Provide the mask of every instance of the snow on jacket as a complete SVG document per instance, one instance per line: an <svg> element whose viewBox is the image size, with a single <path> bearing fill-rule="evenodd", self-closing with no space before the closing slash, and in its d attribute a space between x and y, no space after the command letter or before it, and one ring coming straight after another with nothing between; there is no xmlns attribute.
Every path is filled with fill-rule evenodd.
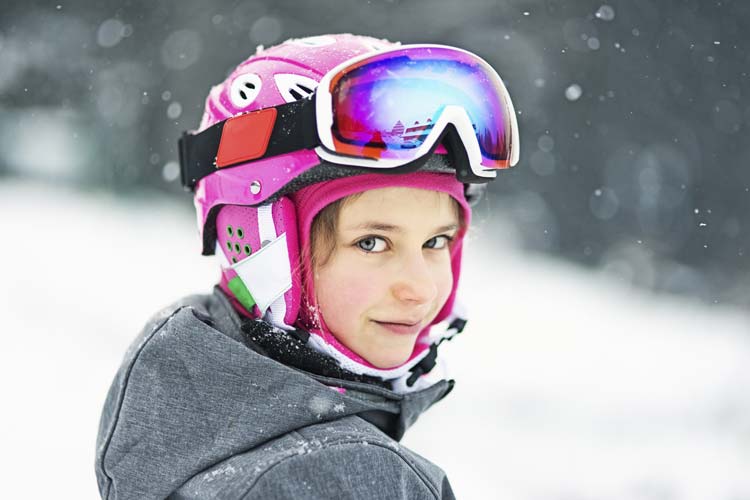
<svg viewBox="0 0 750 500"><path fill-rule="evenodd" d="M257 341L259 331L271 339L275 330L263 321L253 321L250 331L219 289L210 295L193 295L155 315L129 349L107 395L99 427L95 468L101 497L112 500L139 499L303 499L307 498L368 499L454 499L448 479L440 468L398 443L406 430L428 408L451 392L454 380L440 380L429 387L400 395L379 384L349 376L314 373L273 360ZM293 336L276 330L276 338L289 338ZM299 345L289 344L288 350L299 350Z"/></svg>

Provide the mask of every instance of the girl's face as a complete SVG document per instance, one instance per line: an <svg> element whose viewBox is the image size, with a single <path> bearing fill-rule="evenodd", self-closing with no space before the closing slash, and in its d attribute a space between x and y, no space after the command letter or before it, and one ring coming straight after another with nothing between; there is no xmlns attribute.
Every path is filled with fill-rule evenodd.
<svg viewBox="0 0 750 500"><path fill-rule="evenodd" d="M342 343L378 368L390 368L404 363L412 352L418 333L435 318L450 295L453 281L449 244L459 229L455 201L446 193L403 187L390 187L365 192L358 197L344 202L338 215L335 251L327 261L316 267L314 285L320 311L330 331ZM388 325L387 323L415 324L413 327Z"/></svg>

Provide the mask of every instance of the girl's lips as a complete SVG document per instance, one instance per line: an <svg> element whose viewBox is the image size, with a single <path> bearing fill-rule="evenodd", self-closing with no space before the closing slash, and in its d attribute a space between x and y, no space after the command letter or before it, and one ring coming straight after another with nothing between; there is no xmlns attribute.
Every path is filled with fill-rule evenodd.
<svg viewBox="0 0 750 500"><path fill-rule="evenodd" d="M410 335L418 333L421 329L421 323L418 323L412 326L402 324L394 323L389 323L374 321L376 323L386 329L394 333L399 334L406 335Z"/></svg>

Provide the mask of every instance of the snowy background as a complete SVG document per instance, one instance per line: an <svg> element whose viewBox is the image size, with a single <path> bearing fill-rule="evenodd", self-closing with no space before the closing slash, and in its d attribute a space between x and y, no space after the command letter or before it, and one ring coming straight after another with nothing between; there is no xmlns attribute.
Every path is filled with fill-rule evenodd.
<svg viewBox="0 0 750 500"><path fill-rule="evenodd" d="M459 498L492 498L531 500L637 499L642 500L740 500L750 498L750 359L749 316L733 308L702 305L694 299L652 294L613 281L611 277L545 258L523 254L514 245L485 245L489 216L475 230L468 244L462 293L471 305L472 319L463 334L441 348L457 384L451 395L428 411L407 434L404 443L446 470ZM0 182L0 231L8 238L0 264L0 315L3 319L3 346L0 350L0 391L4 400L0 432L4 461L3 498L97 498L93 464L97 423L105 394L126 347L152 312L189 292L208 291L218 275L213 258L200 257L192 215L181 202L146 196L134 200L20 181Z"/></svg>
<svg viewBox="0 0 750 500"><path fill-rule="evenodd" d="M288 38L330 32L357 32L409 43L436 42L457 45L476 52L493 64L506 82L519 115L522 148L520 166L502 175L476 210L476 224L466 259L463 287L473 313L469 326L445 351L458 384L452 394L429 411L405 437L405 443L447 470L459 498L506 498L523 500L654 499L750 500L750 269L746 257L750 239L750 147L745 139L750 128L750 2L682 0L563 1L525 0L211 1L152 2L8 1L0 4L0 310L5 340L0 350L1 438L4 462L3 497L97 498L93 469L94 442L101 403L126 346L152 312L189 292L208 291L218 276L213 260L200 257L190 199L179 187L175 139L198 124L206 92L260 44L268 46Z"/></svg>

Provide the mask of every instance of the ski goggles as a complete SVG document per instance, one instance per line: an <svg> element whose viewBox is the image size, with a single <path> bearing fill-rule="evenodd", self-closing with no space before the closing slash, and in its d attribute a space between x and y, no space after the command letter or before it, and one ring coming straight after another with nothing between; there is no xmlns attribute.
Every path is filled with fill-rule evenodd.
<svg viewBox="0 0 750 500"><path fill-rule="evenodd" d="M215 124L198 134L184 133L180 141L180 160L183 185L193 190L197 181L217 170L303 149L313 149L322 160L334 164L375 169L416 170L441 144L452 156L458 178L464 182L486 182L497 176L497 170L516 165L519 154L518 124L512 102L505 86L496 71L480 57L462 49L439 45L404 45L396 48L355 57L334 68L325 75L311 96L297 101L236 116Z"/></svg>

